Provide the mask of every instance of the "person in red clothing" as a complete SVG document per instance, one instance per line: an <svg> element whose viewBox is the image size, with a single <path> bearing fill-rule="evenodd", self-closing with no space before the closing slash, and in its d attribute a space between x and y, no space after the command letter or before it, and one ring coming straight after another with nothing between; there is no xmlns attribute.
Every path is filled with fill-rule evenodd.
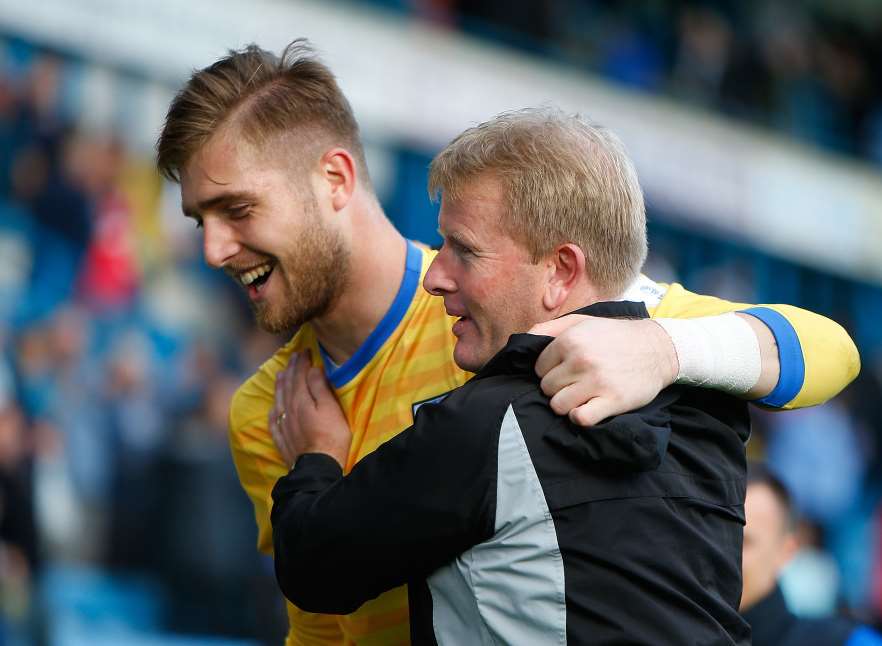
<svg viewBox="0 0 882 646"><path fill-rule="evenodd" d="M85 139L78 142L79 154L83 162L77 167L90 169L80 178L94 202L94 221L92 238L88 247L80 280L80 289L88 303L100 311L118 312L127 307L135 296L140 282L140 273L136 255L131 206L117 185L119 171L122 166L124 152L120 143L112 139L104 140Z"/></svg>

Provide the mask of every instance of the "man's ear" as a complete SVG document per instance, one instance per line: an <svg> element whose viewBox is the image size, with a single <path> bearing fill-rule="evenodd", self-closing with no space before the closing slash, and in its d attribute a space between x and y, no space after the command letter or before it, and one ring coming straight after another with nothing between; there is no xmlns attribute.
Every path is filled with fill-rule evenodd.
<svg viewBox="0 0 882 646"><path fill-rule="evenodd" d="M543 305L550 311L555 311L564 305L573 289L585 278L586 262L584 253L580 247L572 243L567 243L557 246L547 259L547 274L545 287L543 295Z"/></svg>
<svg viewBox="0 0 882 646"><path fill-rule="evenodd" d="M321 157L319 164L319 171L333 207L336 211L342 210L349 202L355 190L357 178L357 167L351 154L343 148L336 147L329 150Z"/></svg>

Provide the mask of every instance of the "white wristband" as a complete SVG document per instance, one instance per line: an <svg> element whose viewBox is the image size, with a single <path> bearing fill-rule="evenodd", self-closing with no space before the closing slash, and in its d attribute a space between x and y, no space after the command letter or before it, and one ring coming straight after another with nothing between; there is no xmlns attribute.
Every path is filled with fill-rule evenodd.
<svg viewBox="0 0 882 646"><path fill-rule="evenodd" d="M654 320L666 330L672 340L679 362L679 371L675 383L715 389L742 396L756 385L761 375L762 364L759 343L755 334L749 323L733 313L689 319L678 319L662 318Z"/></svg>

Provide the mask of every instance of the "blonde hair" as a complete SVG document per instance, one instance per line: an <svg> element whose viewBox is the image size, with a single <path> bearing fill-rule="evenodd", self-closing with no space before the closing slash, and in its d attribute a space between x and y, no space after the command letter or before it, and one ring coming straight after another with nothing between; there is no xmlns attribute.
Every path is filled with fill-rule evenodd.
<svg viewBox="0 0 882 646"><path fill-rule="evenodd" d="M636 171L621 142L611 131L554 108L531 108L501 114L495 118L465 131L453 140L430 164L428 189L434 200L441 194L448 200L458 200L464 187L485 173L503 182L507 203L505 227L512 237L526 247L535 262L550 253L557 245L570 242L579 246L585 254L589 279L607 297L618 297L638 275L647 253L645 209Z"/></svg>
<svg viewBox="0 0 882 646"><path fill-rule="evenodd" d="M261 146L274 139L293 134L299 135L303 143L341 145L352 154L365 181L369 182L358 126L349 104L328 67L319 61L306 39L298 39L289 44L279 57L252 44L239 51L230 51L227 56L193 74L171 103L157 145L157 167L166 178L179 182L181 170L195 153L224 125L234 124L239 128L237 135L253 145ZM303 157L301 146L291 146L293 152Z"/></svg>

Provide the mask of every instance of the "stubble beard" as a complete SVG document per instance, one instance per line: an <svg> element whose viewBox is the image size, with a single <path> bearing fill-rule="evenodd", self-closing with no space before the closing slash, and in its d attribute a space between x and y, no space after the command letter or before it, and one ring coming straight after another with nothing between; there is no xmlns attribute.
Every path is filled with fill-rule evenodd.
<svg viewBox="0 0 882 646"><path fill-rule="evenodd" d="M333 306L348 285L350 270L349 251L339 233L324 227L318 217L316 206L311 226L307 226L295 249L285 257L279 257L275 270L279 272L285 296L274 301L268 300L254 304L255 319L261 328L273 334L291 333L305 323L326 314Z"/></svg>

